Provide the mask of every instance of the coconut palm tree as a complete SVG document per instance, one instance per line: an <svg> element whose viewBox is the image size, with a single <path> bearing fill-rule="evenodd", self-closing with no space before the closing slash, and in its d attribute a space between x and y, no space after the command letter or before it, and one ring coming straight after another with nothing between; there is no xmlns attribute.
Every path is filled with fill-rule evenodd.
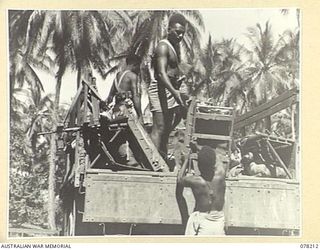
<svg viewBox="0 0 320 250"><path fill-rule="evenodd" d="M231 100L237 99L238 96L242 97L243 84L243 80L241 72L244 66L241 59L242 47L233 39L222 39L222 41L216 44L217 49L220 56L219 66L215 73L215 80L216 78L218 83L214 92L214 97L221 100L221 104L225 106L231 106Z"/></svg>
<svg viewBox="0 0 320 250"><path fill-rule="evenodd" d="M27 124L27 136L30 142L31 147L33 156L37 154L37 145L39 141L38 133L42 131L50 131L52 128L52 119L53 107L52 94L47 95L43 97L36 95L32 94L30 99L30 103L28 107L28 114L29 120ZM50 143L47 141L48 145Z"/></svg>
<svg viewBox="0 0 320 250"><path fill-rule="evenodd" d="M249 39L251 47L246 50L246 54L248 58L247 65L245 72L245 81L249 83L249 90L254 93L254 98L252 101L253 106L257 106L270 100L281 93L286 89L290 88L288 72L284 64L278 62L279 50L283 47L281 40L274 42L271 26L267 21L263 29L259 23L254 27L249 27L247 36ZM266 120L265 128L270 130L271 124L271 120L269 116ZM256 128L259 124L258 122Z"/></svg>
<svg viewBox="0 0 320 250"><path fill-rule="evenodd" d="M243 88L243 81L241 73L243 66L240 56L241 55L242 47L238 45L234 39L224 39L220 42L212 42L211 36L209 36L208 44L206 46L203 52L202 59L202 63L204 66L206 72L205 77L206 90L207 98L211 98L216 105L230 106L234 106L238 99L243 96L242 90Z"/></svg>
<svg viewBox="0 0 320 250"><path fill-rule="evenodd" d="M210 34L209 37L208 42L203 51L203 53L201 53L201 60L204 70L204 74L198 76L205 79L201 83L206 86L207 94L208 98L212 97L213 93L214 83L215 74L216 70L219 66L218 67L220 60L220 55L215 47L212 42L212 38ZM202 86L198 86L199 89Z"/></svg>
<svg viewBox="0 0 320 250"><path fill-rule="evenodd" d="M289 73L289 77L291 78L291 88L299 88L300 72L300 31L298 27L295 31L287 30L285 31L281 39L284 45L280 50L279 54L277 59L279 64L283 64L287 69ZM292 138L297 140L298 138L296 131L298 126L296 117L299 111L298 107L295 103L291 108L291 118Z"/></svg>
<svg viewBox="0 0 320 250"><path fill-rule="evenodd" d="M132 40L134 25L133 21L128 11L122 10L115 10L111 11L99 11L99 13L106 24L108 28L111 38L112 36L111 42L115 52L115 56L118 57L124 54L128 49ZM115 59L115 57L112 58Z"/></svg>
<svg viewBox="0 0 320 250"><path fill-rule="evenodd" d="M57 118L58 109L62 77L68 67L77 71L78 87L80 83L81 76L85 71L90 70L93 65L100 74L104 73L109 56L113 53L110 34L105 22L97 11L33 11L26 12L15 18L21 23L23 19L26 24L21 31L24 31L25 37L23 55L29 60L45 61L52 56L57 69L56 74L56 90L53 115ZM53 202L54 198L55 142L54 137L52 137L51 144L51 153L49 187L49 199L51 203L50 210L51 219L50 220L51 228L55 229L54 208ZM52 119L55 123L57 119ZM54 124L54 128L58 124Z"/></svg>
<svg viewBox="0 0 320 250"><path fill-rule="evenodd" d="M43 85L34 68L40 68L45 71L50 73L50 69L43 60L41 61L34 57L28 57L26 54L26 41L28 21L32 15L34 11L9 10L9 55L10 73L9 71L10 79L10 99L11 101L10 108L14 106L15 98L13 94L17 91L21 91L27 87L30 87L39 95L42 90L43 92ZM44 58L47 60L49 58Z"/></svg>

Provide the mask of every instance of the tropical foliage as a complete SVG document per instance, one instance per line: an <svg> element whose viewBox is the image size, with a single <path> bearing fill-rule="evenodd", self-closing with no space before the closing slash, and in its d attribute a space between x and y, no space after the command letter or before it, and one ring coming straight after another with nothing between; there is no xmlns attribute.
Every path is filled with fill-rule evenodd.
<svg viewBox="0 0 320 250"><path fill-rule="evenodd" d="M181 12L187 19L187 31L180 49L181 63L185 65L189 92L205 100L209 99L217 105L234 107L237 115L241 115L255 107L275 97L288 89L299 86L300 29L285 31L279 39L275 39L272 26L269 22L254 25L247 29L247 43L243 46L235 39L224 39L217 41L210 36L202 47L205 27L200 11L188 10L128 11L124 10L112 11L54 11L32 10L10 10L8 18L9 28L10 94L10 190L9 219L12 226L17 226L29 223L47 228L56 229L57 194L62 173L57 166L65 161L56 155L56 136L37 136L37 132L55 130L65 110L60 106L60 92L63 87L62 79L68 69L77 75L77 82L68 84L80 85L82 75L93 72L103 78L119 69L126 54L134 53L143 57L141 79L146 82L143 72L148 69L155 46L166 34L168 18L173 12ZM294 108L283 111L280 116L271 116L251 129L275 131L283 136L294 137L296 133L294 121L298 111ZM45 95L43 83L38 75L40 71L55 77L56 81L52 83L56 90L54 95Z"/></svg>

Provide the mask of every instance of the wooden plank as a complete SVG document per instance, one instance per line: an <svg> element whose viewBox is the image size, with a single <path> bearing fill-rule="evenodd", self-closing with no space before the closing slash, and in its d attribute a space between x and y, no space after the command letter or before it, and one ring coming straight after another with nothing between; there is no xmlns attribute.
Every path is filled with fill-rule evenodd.
<svg viewBox="0 0 320 250"><path fill-rule="evenodd" d="M230 116L227 116L219 114L202 113L196 113L195 116L196 119L213 120L230 121L234 120L233 119L233 117L229 115Z"/></svg>
<svg viewBox="0 0 320 250"><path fill-rule="evenodd" d="M80 96L83 89L83 86L80 86L78 89L78 90L73 100L72 101L71 105L66 116L65 117L63 124L65 124L67 120L67 119L71 112L73 112L75 107L76 107L77 102Z"/></svg>
<svg viewBox="0 0 320 250"><path fill-rule="evenodd" d="M295 142L294 140L283 137L279 137L271 135L270 135L263 133L257 131L256 134L268 139L271 142L276 142L278 143L291 145Z"/></svg>
<svg viewBox="0 0 320 250"><path fill-rule="evenodd" d="M145 154L148 161L150 165L154 171L158 171L160 170L164 172L169 172L169 168L156 147L153 143L151 139L142 126L131 114L128 120L128 125L136 140L142 149L146 154Z"/></svg>
<svg viewBox="0 0 320 250"><path fill-rule="evenodd" d="M87 169L87 174L91 174L106 175L106 176L113 175L120 175L118 174L125 175L147 175L151 177L176 177L177 174L173 172L159 172L147 171L143 171L127 170L129 171L123 170L119 171L119 172L108 169Z"/></svg>
<svg viewBox="0 0 320 250"><path fill-rule="evenodd" d="M234 129L239 129L243 127L251 124L264 118L269 116L286 108L290 106L296 102L297 100L298 99L294 96L293 96L281 102L274 106L262 111L252 113L252 115L243 120L243 119L240 120L236 118L236 120L234 124Z"/></svg>
<svg viewBox="0 0 320 250"><path fill-rule="evenodd" d="M265 182L271 185L275 185L272 183L283 183L290 184L299 185L299 181L298 181L294 179L282 179L267 177L258 177L241 175L236 178L234 177L230 178L226 177L226 179L227 185L232 185L228 183L238 183L235 185L240 185L242 182L242 185L246 185L249 183L257 183L263 186ZM87 169L86 173L89 174L105 175L104 179L105 177L107 180L109 175L113 175L118 176L119 174L124 175L147 175L151 177L176 177L178 173L170 172L155 172L149 171L147 172L143 171L127 170L115 171L108 169ZM194 157L198 156L194 153Z"/></svg>
<svg viewBox="0 0 320 250"><path fill-rule="evenodd" d="M232 115L232 120L230 130L230 134L229 132L230 137L233 137L234 128L235 112L233 108ZM228 147L228 154L230 157L231 153L231 141L233 140L230 140ZM229 161L228 168L229 170L230 164L230 163Z"/></svg>
<svg viewBox="0 0 320 250"><path fill-rule="evenodd" d="M119 167L127 169L142 171L151 171L148 169L137 167L121 164L115 161L111 154L108 151L104 143L105 142L100 142L101 147L103 150L103 151L107 157L108 164Z"/></svg>
<svg viewBox="0 0 320 250"><path fill-rule="evenodd" d="M238 117L236 117L235 122L235 124L247 119L261 112L265 111L282 102L283 102L292 97L296 97L298 90L296 89L292 89L275 98L269 102L261 105L256 108L255 109L244 114Z"/></svg>
<svg viewBox="0 0 320 250"><path fill-rule="evenodd" d="M88 86L86 85L83 86L84 90L84 123L88 123L89 122L88 119Z"/></svg>
<svg viewBox="0 0 320 250"><path fill-rule="evenodd" d="M192 136L194 140L199 139L205 139L218 140L229 141L233 138L230 136L216 135L208 134L204 134L194 133Z"/></svg>
<svg viewBox="0 0 320 250"><path fill-rule="evenodd" d="M76 140L75 157L75 163L74 161L75 169L75 176L74 185L75 187L79 187L80 185L80 174L81 170L80 157L80 149L79 145L80 141L80 131L76 132Z"/></svg>
<svg viewBox="0 0 320 250"><path fill-rule="evenodd" d="M92 105L93 121L94 125L99 125L100 115L99 104L97 98L93 96L91 96Z"/></svg>
<svg viewBox="0 0 320 250"><path fill-rule="evenodd" d="M266 142L267 144L271 150L274 157L276 157L277 161L279 162L281 166L285 171L287 175L291 180L292 178L292 177L288 169L280 157L275 150L271 144L267 139Z"/></svg>
<svg viewBox="0 0 320 250"><path fill-rule="evenodd" d="M83 84L87 85L94 96L100 100L101 102L103 100L101 96L100 96L98 92L94 87L87 83L88 82L83 81Z"/></svg>
<svg viewBox="0 0 320 250"><path fill-rule="evenodd" d="M197 106L197 108L208 108L218 110L226 110L231 111L234 109L231 107L227 107L217 106L209 105L211 104L204 105L200 103L198 103Z"/></svg>
<svg viewBox="0 0 320 250"><path fill-rule="evenodd" d="M91 80L91 84L86 85L90 88L91 100L92 105L93 121L94 125L99 125L100 117L100 110L99 103L101 99L99 95L96 90L96 82L95 78L92 77Z"/></svg>
<svg viewBox="0 0 320 250"><path fill-rule="evenodd" d="M188 148L191 141L191 136L194 130L194 118L196 102L196 98L194 97L192 97L192 101L191 102L188 110L186 122L186 126L184 142L184 150L185 152L187 147Z"/></svg>

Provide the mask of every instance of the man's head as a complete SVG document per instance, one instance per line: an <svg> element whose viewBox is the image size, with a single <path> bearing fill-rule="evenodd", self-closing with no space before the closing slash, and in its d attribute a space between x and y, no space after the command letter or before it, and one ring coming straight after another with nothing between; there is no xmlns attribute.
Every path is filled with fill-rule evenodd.
<svg viewBox="0 0 320 250"><path fill-rule="evenodd" d="M127 66L131 66L132 67L132 71L136 73L140 72L139 71L141 61L141 57L135 54L129 54L126 59L126 62Z"/></svg>
<svg viewBox="0 0 320 250"><path fill-rule="evenodd" d="M207 146L203 146L199 152L198 153L198 167L202 177L207 181L212 181L213 177L214 177L216 160L216 152L211 147Z"/></svg>
<svg viewBox="0 0 320 250"><path fill-rule="evenodd" d="M175 13L170 16L169 20L168 35L168 39L173 43L179 43L183 38L185 31L187 22L184 16L178 13Z"/></svg>

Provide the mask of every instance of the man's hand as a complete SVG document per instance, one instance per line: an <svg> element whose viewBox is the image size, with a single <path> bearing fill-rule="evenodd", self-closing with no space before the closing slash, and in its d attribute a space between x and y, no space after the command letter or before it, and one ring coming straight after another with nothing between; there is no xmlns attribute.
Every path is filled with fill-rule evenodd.
<svg viewBox="0 0 320 250"><path fill-rule="evenodd" d="M175 98L179 105L180 105L184 108L186 108L186 104L183 100L181 96L181 93L178 91L176 91L174 95Z"/></svg>
<svg viewBox="0 0 320 250"><path fill-rule="evenodd" d="M101 110L104 111L105 111L109 108L107 108L107 103L104 101L100 101L99 105Z"/></svg>

